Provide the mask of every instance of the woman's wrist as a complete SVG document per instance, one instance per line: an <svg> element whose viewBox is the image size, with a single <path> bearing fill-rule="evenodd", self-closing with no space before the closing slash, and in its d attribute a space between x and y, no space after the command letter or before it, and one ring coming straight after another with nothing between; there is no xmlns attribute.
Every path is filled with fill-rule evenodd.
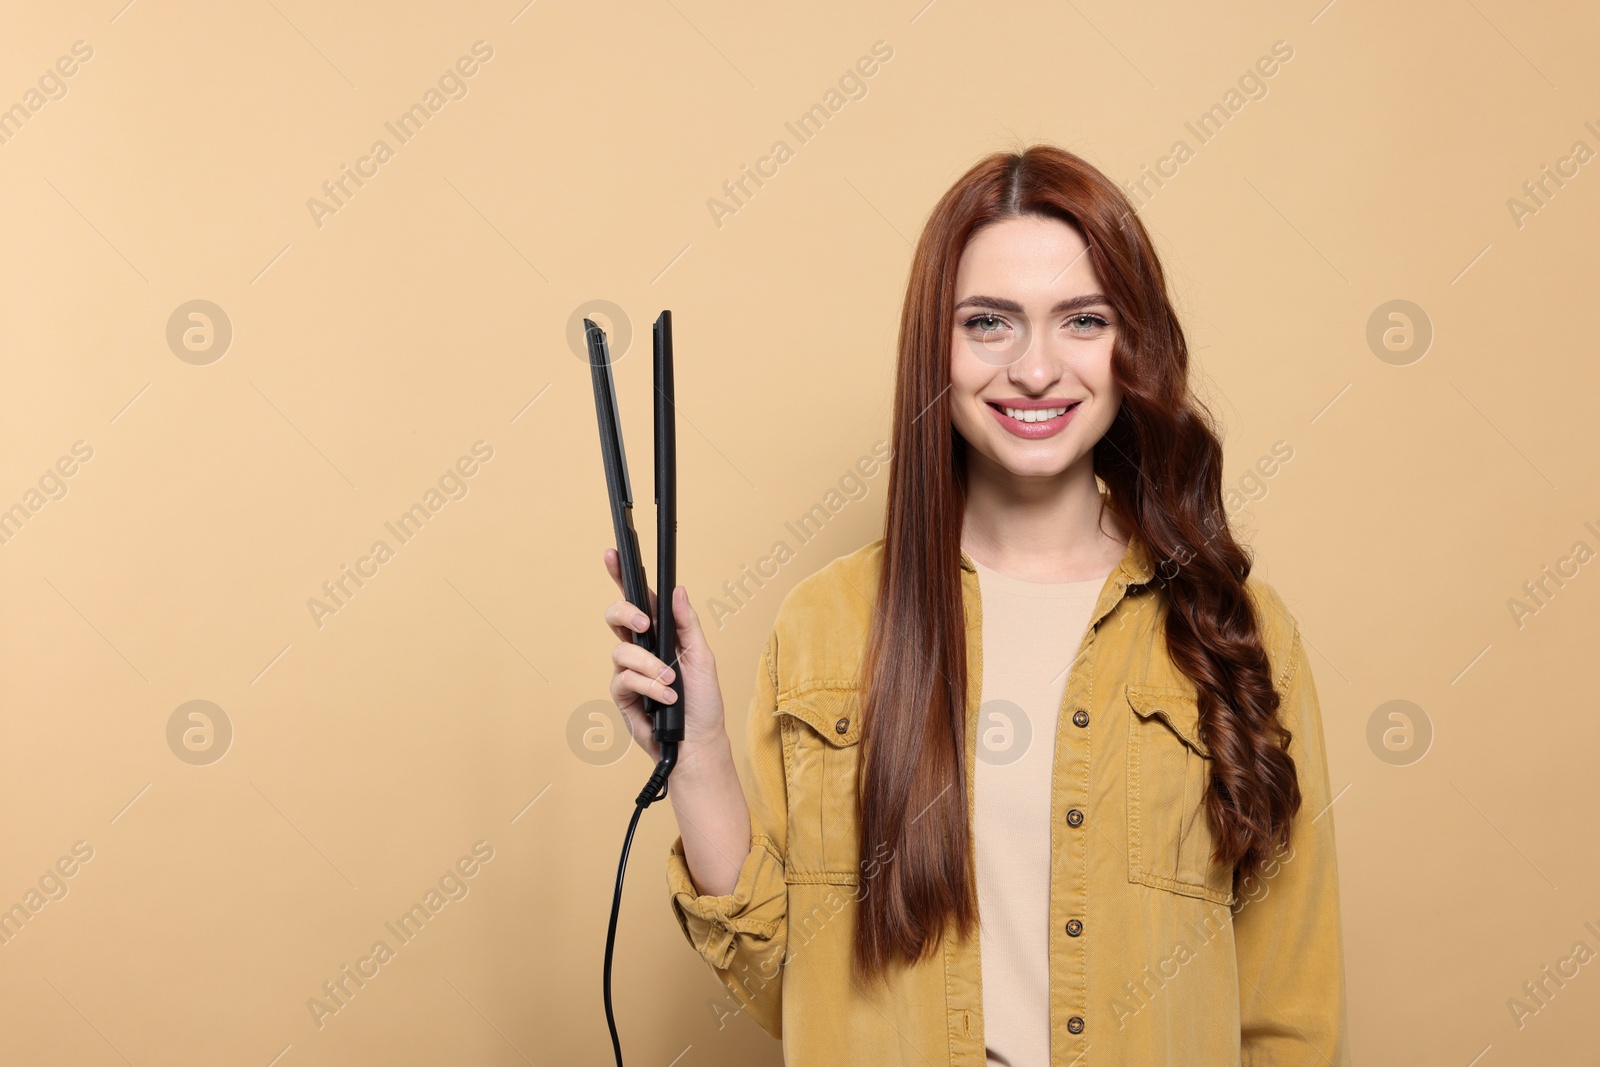
<svg viewBox="0 0 1600 1067"><path fill-rule="evenodd" d="M720 731L714 738L698 740L688 755L683 754L680 747L680 758L668 781L674 785L682 783L692 785L708 780L719 778L731 771L736 777L731 742L726 731Z"/></svg>

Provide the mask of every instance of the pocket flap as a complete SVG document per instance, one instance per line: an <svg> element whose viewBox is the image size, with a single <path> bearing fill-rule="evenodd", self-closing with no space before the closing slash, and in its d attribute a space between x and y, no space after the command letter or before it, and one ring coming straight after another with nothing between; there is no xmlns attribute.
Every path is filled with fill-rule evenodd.
<svg viewBox="0 0 1600 1067"><path fill-rule="evenodd" d="M1209 749L1200 736L1198 703L1195 697L1180 690L1168 687L1127 683L1125 687L1128 700L1134 711L1142 718L1159 717L1186 743L1202 756L1210 757Z"/></svg>
<svg viewBox="0 0 1600 1067"><path fill-rule="evenodd" d="M803 721L836 749L858 744L861 735L860 710L860 690L853 688L816 688L801 693L786 695L778 700L776 714L787 714Z"/></svg>

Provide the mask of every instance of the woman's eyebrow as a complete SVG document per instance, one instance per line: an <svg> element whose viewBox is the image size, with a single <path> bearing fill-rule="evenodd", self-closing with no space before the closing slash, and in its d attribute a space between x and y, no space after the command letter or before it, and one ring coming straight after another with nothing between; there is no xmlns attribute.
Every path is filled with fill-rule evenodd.
<svg viewBox="0 0 1600 1067"><path fill-rule="evenodd" d="M1016 302L1008 299L979 295L965 297L955 305L953 311L969 306L985 307L1020 314L1024 309ZM1074 311L1098 305L1109 305L1107 298L1101 293L1085 294L1060 301L1050 309L1052 314Z"/></svg>

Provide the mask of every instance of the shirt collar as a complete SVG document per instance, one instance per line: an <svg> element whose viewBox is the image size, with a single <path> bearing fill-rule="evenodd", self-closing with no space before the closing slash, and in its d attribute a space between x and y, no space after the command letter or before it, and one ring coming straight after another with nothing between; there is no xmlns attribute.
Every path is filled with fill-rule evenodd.
<svg viewBox="0 0 1600 1067"><path fill-rule="evenodd" d="M1089 627L1094 628L1117 607L1130 590L1148 584L1155 573L1150 549L1137 532L1131 532L1129 542L1118 565L1109 575L1089 619ZM962 548L961 555L962 585L967 591L976 595L979 582L975 564L969 554ZM981 609L967 613L968 640L975 640L981 621ZM977 700L977 693L969 694L969 699Z"/></svg>

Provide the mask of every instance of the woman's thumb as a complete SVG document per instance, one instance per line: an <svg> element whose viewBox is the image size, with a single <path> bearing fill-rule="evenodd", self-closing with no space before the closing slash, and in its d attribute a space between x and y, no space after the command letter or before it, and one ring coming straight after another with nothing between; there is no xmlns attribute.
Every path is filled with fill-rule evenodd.
<svg viewBox="0 0 1600 1067"><path fill-rule="evenodd" d="M698 656L705 646L705 640L697 614L694 609L685 586L679 585L674 590L674 618L677 631L680 654L690 654Z"/></svg>

